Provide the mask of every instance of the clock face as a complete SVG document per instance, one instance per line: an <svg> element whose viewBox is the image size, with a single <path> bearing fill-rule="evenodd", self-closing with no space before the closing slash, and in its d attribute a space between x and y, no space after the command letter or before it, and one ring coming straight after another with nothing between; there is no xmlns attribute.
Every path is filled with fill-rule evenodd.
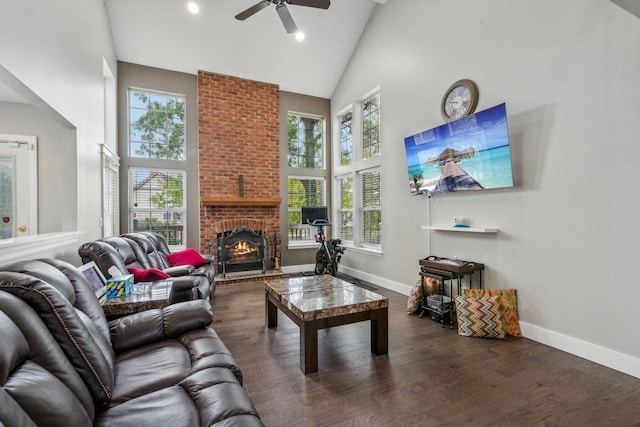
<svg viewBox="0 0 640 427"><path fill-rule="evenodd" d="M445 94L442 101L442 113L446 120L453 120L461 118L474 112L478 99L478 92L475 83L469 80L460 80L452 85Z"/></svg>

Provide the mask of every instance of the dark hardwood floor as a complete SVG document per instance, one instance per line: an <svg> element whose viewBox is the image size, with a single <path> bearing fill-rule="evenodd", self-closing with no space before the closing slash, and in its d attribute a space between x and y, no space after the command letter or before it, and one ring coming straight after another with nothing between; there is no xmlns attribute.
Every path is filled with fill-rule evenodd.
<svg viewBox="0 0 640 427"><path fill-rule="evenodd" d="M455 330L444 328L429 319L406 315L406 296L381 288L375 291L389 298L389 355L377 356L370 353L369 321L319 331L319 371L305 376L299 369L299 330L291 320L279 312L278 329L269 330L265 326L263 282L218 285L212 301L214 309L214 328L234 355L244 374L244 384L264 422L268 427L297 426L602 426L640 426L640 380L524 338L509 337L505 340L460 337Z"/></svg>

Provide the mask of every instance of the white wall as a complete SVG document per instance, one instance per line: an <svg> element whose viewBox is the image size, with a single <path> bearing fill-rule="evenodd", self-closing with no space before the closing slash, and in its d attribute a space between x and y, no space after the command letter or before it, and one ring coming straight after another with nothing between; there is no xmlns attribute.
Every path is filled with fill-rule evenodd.
<svg viewBox="0 0 640 427"><path fill-rule="evenodd" d="M73 231L71 227L82 232L79 238L83 242L101 237L99 220L101 216L101 169L100 144L104 142L104 102L103 57L115 73L116 67L115 55L105 7L101 0L3 0L0 15L0 66L15 79L28 88L46 105L66 120L67 125L60 133L60 141L76 140L76 146L69 148L67 144L60 147L68 158L60 164L55 158L39 155L40 168L58 168L58 175L65 182L73 182L75 187L58 189L64 200L70 192L75 195L70 203L61 204L58 211L49 213L58 216L60 231ZM77 252L78 242L38 256L55 256L79 263Z"/></svg>
<svg viewBox="0 0 640 427"><path fill-rule="evenodd" d="M498 226L495 236L431 231L431 254L486 263L485 288L517 288L521 323L526 336L640 377L640 341L636 337L640 288L634 279L639 275L636 250L640 236L639 210L640 154L640 83L640 20L607 0L541 0L533 3L519 0L396 0L378 6L332 99L332 111L338 111L374 87L381 86L383 146L383 257L377 258L349 251L343 258L343 269L379 279L391 287L406 291L417 279L418 259L428 255L427 234L420 225L450 225L454 215L470 218L473 226ZM512 148L515 188L472 193L434 196L431 200L409 196L403 138L444 123L439 110L442 95L452 82L464 78L473 79L481 91L477 112L506 101Z"/></svg>

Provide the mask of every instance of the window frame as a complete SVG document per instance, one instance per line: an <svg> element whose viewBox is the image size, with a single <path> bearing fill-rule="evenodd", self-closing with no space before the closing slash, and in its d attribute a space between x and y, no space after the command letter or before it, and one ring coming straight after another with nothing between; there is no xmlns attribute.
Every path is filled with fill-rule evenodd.
<svg viewBox="0 0 640 427"><path fill-rule="evenodd" d="M141 88L132 86L127 88L127 155L129 159L136 160L142 160L177 161L186 162L187 158L187 140L186 136L187 132L187 114L186 110L187 102L186 95L175 93ZM132 91L148 94L150 96L154 95L175 98L181 98L184 106L184 110L182 123L183 125L182 148L181 157L179 158L155 157L150 155L146 156L134 155L132 145L132 128L133 124L131 120L131 113L132 109L131 102Z"/></svg>
<svg viewBox="0 0 640 427"><path fill-rule="evenodd" d="M381 188L383 175L381 158L384 147L381 133L382 127L382 116L381 112L382 100L380 88L376 87L358 99L337 112L334 116L334 154L332 158L332 182L336 189L332 195L334 209L333 213L338 220L333 232L338 237L342 234L340 219L340 179L351 175L353 184L353 206L352 215L353 241L345 240L343 244L351 249L376 254L382 254L383 227L380 228L380 242L376 244L364 241L364 217L362 175L374 171L379 172ZM366 157L364 151L364 137L365 131L364 127L363 114L364 102L377 95L378 105L377 111L378 125L378 144L377 153L371 157ZM341 165L341 121L343 116L352 111L352 137L353 159L351 165ZM379 210L382 223L382 190L380 187L380 204Z"/></svg>
<svg viewBox="0 0 640 427"><path fill-rule="evenodd" d="M310 180L321 181L322 191L321 197L323 202L319 206L327 206L327 180L325 176L314 176L292 175L287 175L287 219L291 212L301 211L302 207L298 208L293 208L290 206L289 193L289 180L291 179ZM287 220L287 225L288 229L287 238L289 247L296 247L314 245L316 244L314 236L315 228L301 223L299 229L304 229L309 238L305 239L292 239L291 236L292 231L291 224Z"/></svg>
<svg viewBox="0 0 640 427"><path fill-rule="evenodd" d="M322 116L314 114L303 113L295 111L287 111L287 167L296 170L304 170L306 169L319 171L322 170L326 170L327 164L326 128L326 119ZM291 166L289 158L289 116L293 116L319 120L321 123L320 129L321 135L321 147L319 151L321 156L320 161L320 166L316 167L309 167Z"/></svg>
<svg viewBox="0 0 640 427"><path fill-rule="evenodd" d="M172 218L177 212L182 214L182 244L171 244L169 239L165 239L170 249L175 250L184 248L186 244L187 230L187 171L184 169L177 169L162 167L130 166L128 172L128 211L129 231L136 232L134 225L134 214L138 212L161 213L164 220L166 213L171 213ZM136 171L144 171L152 173L157 172L177 173L182 175L182 208L139 208L134 206L134 185L133 176Z"/></svg>
<svg viewBox="0 0 640 427"><path fill-rule="evenodd" d="M102 150L103 172L102 179L103 199L102 234L103 238L119 235L119 214L120 210L119 201L119 183L120 179L119 172L120 165L119 158L114 152L110 150L106 144L102 144ZM109 227L111 230L109 233Z"/></svg>

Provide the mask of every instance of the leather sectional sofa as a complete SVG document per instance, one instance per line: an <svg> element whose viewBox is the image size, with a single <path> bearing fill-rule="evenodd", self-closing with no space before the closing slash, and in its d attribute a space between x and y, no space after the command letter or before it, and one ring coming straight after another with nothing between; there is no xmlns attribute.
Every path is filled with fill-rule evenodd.
<svg viewBox="0 0 640 427"><path fill-rule="evenodd" d="M187 426L251 427L263 425L242 384L242 373L229 351L211 327L212 313L210 303L203 299L172 304L164 308L145 311L107 322L92 288L77 268L60 260L45 259L19 262L0 268L0 426Z"/></svg>
<svg viewBox="0 0 640 427"><path fill-rule="evenodd" d="M129 233L85 243L77 250L84 264L93 261L108 280L113 276L109 271L113 266L124 274L128 274L129 268L134 268L145 270L154 268L161 270L170 276L173 283L172 302L176 302L197 299L209 299L215 291L215 267L213 263L213 257L209 255L201 255L208 263L197 267L188 265L172 266L168 257L171 253L163 237L157 234L146 232L138 233Z"/></svg>

